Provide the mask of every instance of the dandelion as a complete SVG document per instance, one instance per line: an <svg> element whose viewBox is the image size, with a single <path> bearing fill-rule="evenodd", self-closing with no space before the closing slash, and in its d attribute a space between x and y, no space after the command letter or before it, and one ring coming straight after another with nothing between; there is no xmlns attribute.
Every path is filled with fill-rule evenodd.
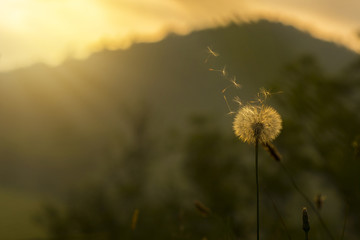
<svg viewBox="0 0 360 240"><path fill-rule="evenodd" d="M258 147L259 143L266 144L270 142L276 138L279 134L282 127L282 121L280 115L271 107L266 106L262 105L247 105L243 107L238 111L233 124L233 128L236 135L243 141L249 143L255 143L255 160L256 182L256 203L257 209L256 213L257 217L257 240L259 240L259 221L260 217L259 212L259 192L258 169ZM263 95L265 99L268 95Z"/></svg>
<svg viewBox="0 0 360 240"><path fill-rule="evenodd" d="M276 138L279 134L281 130L282 126L282 121L280 115L272 107L266 106L262 106L248 105L241 108L238 112L233 123L233 128L236 135L243 141L249 143L256 143L256 141L265 144L270 142Z"/></svg>

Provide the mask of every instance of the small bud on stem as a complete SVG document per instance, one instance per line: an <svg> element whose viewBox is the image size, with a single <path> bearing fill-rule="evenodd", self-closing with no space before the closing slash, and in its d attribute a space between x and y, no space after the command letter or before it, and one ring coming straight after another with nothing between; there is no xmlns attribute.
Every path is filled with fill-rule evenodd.
<svg viewBox="0 0 360 240"><path fill-rule="evenodd" d="M308 233L310 230L310 226L308 218L307 208L305 206L302 211L303 228L303 229L305 233L305 240L308 240Z"/></svg>

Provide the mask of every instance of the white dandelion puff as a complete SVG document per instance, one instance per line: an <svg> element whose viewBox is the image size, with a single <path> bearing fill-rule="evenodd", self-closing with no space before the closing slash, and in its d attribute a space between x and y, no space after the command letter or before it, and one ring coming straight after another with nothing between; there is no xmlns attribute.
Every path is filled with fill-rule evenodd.
<svg viewBox="0 0 360 240"><path fill-rule="evenodd" d="M265 144L275 139L279 134L282 128L282 120L280 116L276 110L268 106L247 105L239 109L234 120L233 124L233 128L236 135L243 141L249 143L256 143L256 141Z"/></svg>

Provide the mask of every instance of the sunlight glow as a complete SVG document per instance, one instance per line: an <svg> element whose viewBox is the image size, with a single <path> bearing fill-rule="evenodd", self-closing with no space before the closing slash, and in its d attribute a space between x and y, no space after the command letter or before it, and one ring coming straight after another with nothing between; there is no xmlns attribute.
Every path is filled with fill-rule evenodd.
<svg viewBox="0 0 360 240"><path fill-rule="evenodd" d="M360 7L360 1L350 0L343 2L332 0L320 0L315 2L308 0L262 0L254 1L246 0L242 1L232 0L201 0L197 1L183 0L111 0L107 1L95 0L2 0L0 4L0 71L4 71L27 66L39 62L55 65L70 57L84 58L95 52L105 48L113 50L126 48L137 42L148 42L159 41L171 32L179 34L187 34L192 31L225 25L234 22L239 23L264 19L281 22L305 31L318 38L329 41L333 41L355 51L360 52L358 32L360 24L360 16L357 11Z"/></svg>

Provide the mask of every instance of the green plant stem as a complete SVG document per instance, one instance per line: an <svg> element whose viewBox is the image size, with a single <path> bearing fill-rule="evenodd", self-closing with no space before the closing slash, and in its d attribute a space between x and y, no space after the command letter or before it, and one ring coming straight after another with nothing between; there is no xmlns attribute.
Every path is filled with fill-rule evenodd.
<svg viewBox="0 0 360 240"><path fill-rule="evenodd" d="M255 148L255 161L256 179L256 184L257 202L257 234L257 240L259 240L259 189L258 172L258 141L259 143L258 139L256 139Z"/></svg>
<svg viewBox="0 0 360 240"><path fill-rule="evenodd" d="M305 240L308 240L308 232L305 232Z"/></svg>
<svg viewBox="0 0 360 240"><path fill-rule="evenodd" d="M298 192L306 201L315 213L317 216L320 222L330 239L335 240L335 239L326 225L319 212L316 208L313 203L300 188L299 188L294 179L287 168L286 167L282 162L279 162L282 167L288 176L293 186Z"/></svg>

